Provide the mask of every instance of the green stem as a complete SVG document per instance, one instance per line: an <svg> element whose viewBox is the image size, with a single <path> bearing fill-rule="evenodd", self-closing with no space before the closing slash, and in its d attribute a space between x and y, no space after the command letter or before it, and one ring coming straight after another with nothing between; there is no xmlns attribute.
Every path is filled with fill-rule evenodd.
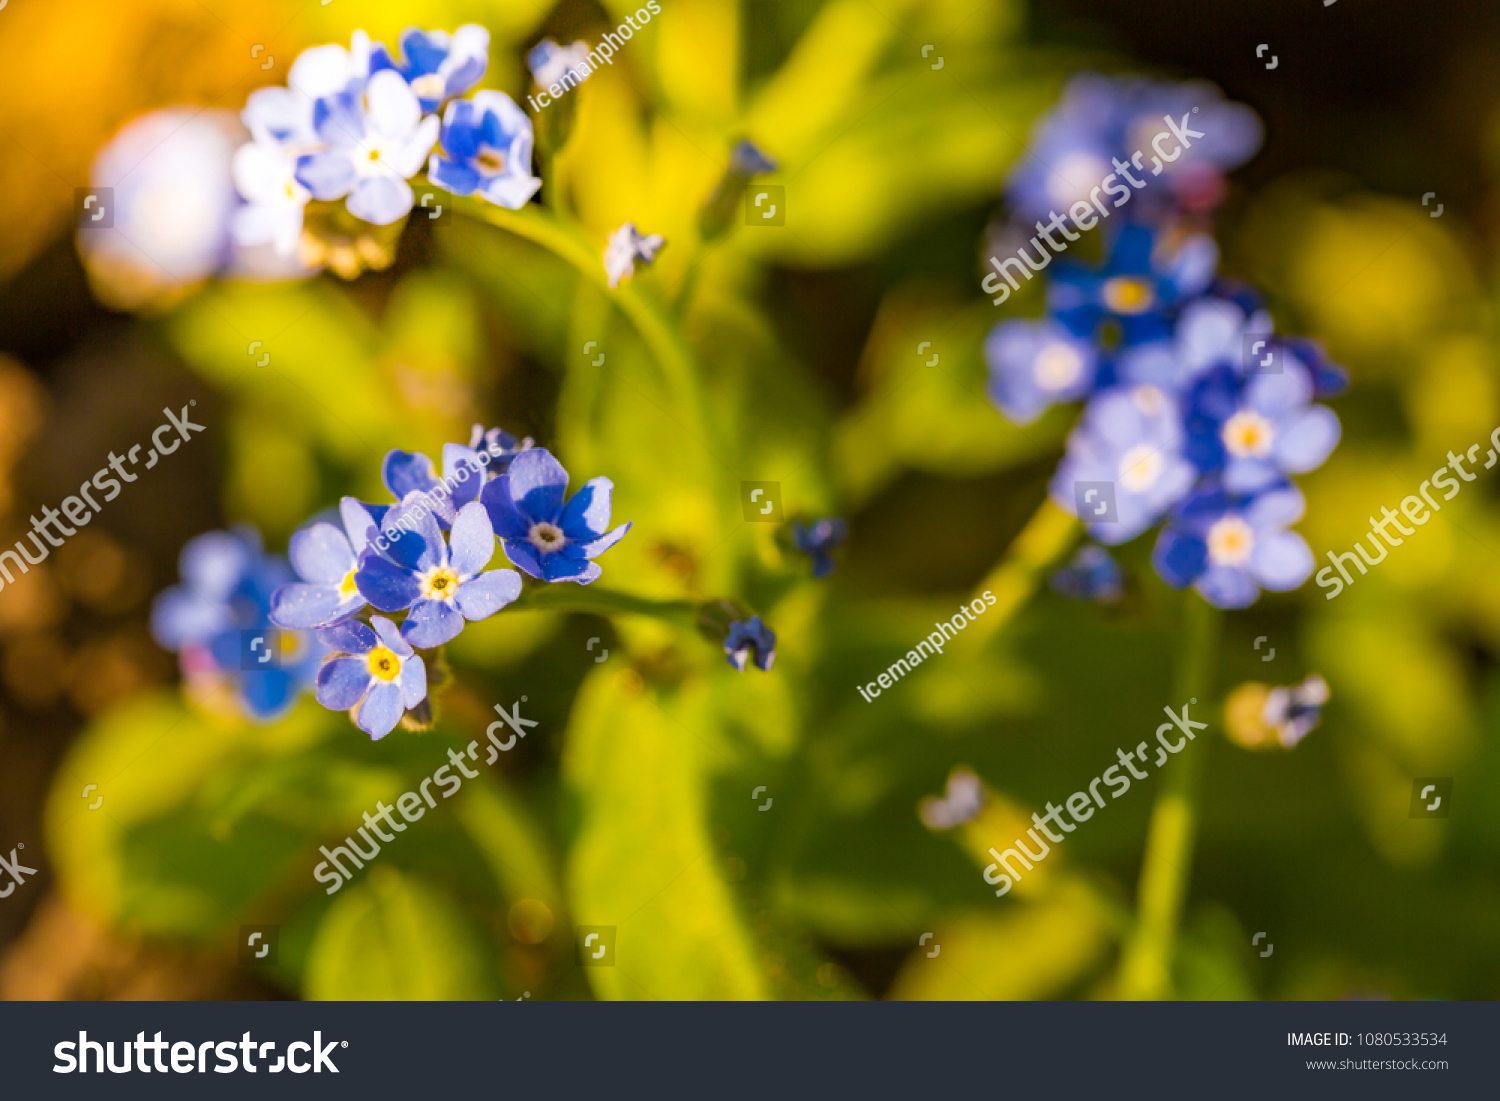
<svg viewBox="0 0 1500 1101"><path fill-rule="evenodd" d="M1138 888L1137 921L1120 966L1118 997L1129 1000L1152 1000L1172 996L1172 966L1181 912L1191 875L1198 818L1199 785L1205 745L1179 756L1163 774L1161 790L1152 812ZM1190 591L1184 608L1181 647L1174 675L1172 705L1174 709L1197 699L1200 710L1208 707L1222 613Z"/></svg>
<svg viewBox="0 0 1500 1101"><path fill-rule="evenodd" d="M593 614L603 616L626 615L641 615L676 624L691 627L696 624L699 606L698 602L686 600L658 600L601 589L594 585L551 584L534 588L528 587L510 607L517 610L547 610Z"/></svg>
<svg viewBox="0 0 1500 1101"><path fill-rule="evenodd" d="M1072 548L1082 530L1079 522L1047 498L1007 549L1003 557L978 586L978 592L991 591L996 598L995 606L977 619L961 638L963 647L981 646L1007 624L1036 590L1045 572Z"/></svg>
<svg viewBox="0 0 1500 1101"><path fill-rule="evenodd" d="M530 204L515 212L480 200L460 197L455 200L455 210L535 243L573 266L583 277L597 285L621 308L649 350L675 398L689 431L700 436L708 430L697 372L690 353L660 309L637 285L627 281L611 289L601 255L577 228L556 212L549 214Z"/></svg>

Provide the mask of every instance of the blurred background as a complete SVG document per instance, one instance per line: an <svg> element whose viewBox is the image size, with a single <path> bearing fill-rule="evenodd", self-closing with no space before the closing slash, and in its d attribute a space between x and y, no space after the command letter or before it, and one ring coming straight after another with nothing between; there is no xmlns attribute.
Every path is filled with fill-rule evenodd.
<svg viewBox="0 0 1500 1101"><path fill-rule="evenodd" d="M1180 1L671 0L610 66L576 90L576 134L546 175L597 248L625 220L669 242L637 286L679 308L707 401L702 424L684 424L634 332L602 292L541 248L487 227L409 225L384 270L290 281L181 279L124 247L82 260L73 209L101 147L142 112L185 105L230 136L243 100L311 45L479 21L492 33L488 86L524 101L527 50L542 38L598 40L628 9L580 0L298 2L10 0L0 28L0 545L191 399L207 432L126 490L43 564L0 591L0 852L19 844L40 874L0 902L0 998L1039 998L1108 996L1139 868L1152 795L1131 796L1054 855L1029 888L997 904L971 832L927 829L916 809L962 763L982 777L1000 822L1066 796L1159 722L1182 599L1154 578L1143 539L1122 550L1133 596L1111 610L1042 589L985 649L944 655L871 705L854 691L970 597L1041 502L1070 418L1014 429L987 402L980 343L997 317L1038 310L1037 295L995 310L976 285L1007 170L1068 77L1085 69L1211 80L1264 119L1263 151L1235 176L1217 225L1224 270L1266 294L1280 331L1318 337L1352 373L1340 448L1304 485L1313 554L1349 548L1377 512L1500 423L1494 312L1500 201L1500 12L1486 4L1272 3L1212 13ZM1184 998L1493 998L1500 994L1500 520L1495 479L1480 480L1388 561L1331 603L1312 585L1227 617L1216 698L1248 680L1291 685L1318 671L1333 691L1321 725L1292 752L1251 753L1224 740L1218 711L1204 753L1204 816L1172 988ZM607 474L632 534L603 560L603 585L656 598L738 596L766 617L780 636L774 674L735 674L712 643L642 618L507 612L469 628L449 650L456 677L436 729L375 742L309 699L272 727L228 718L184 699L175 660L149 638L149 608L193 534L248 521L279 554L293 531L345 493L380 501L379 460L391 447L435 453L478 421L537 439L581 480ZM311 877L312 855L433 769L524 693L538 734L331 899ZM739 227L709 252L683 245L737 138L748 135L782 164L785 229ZM846 517L847 551L826 581L739 510L740 479L780 480L787 515ZM572 931L579 924L617 926L618 966L579 969ZM1450 818L1408 817L1417 776L1453 777ZM245 924L280 928L277 963L245 967L235 950ZM599 369L578 350L589 339L610 353ZM749 792L764 784L775 809L759 814ZM914 351L926 339L942 356L930 370Z"/></svg>

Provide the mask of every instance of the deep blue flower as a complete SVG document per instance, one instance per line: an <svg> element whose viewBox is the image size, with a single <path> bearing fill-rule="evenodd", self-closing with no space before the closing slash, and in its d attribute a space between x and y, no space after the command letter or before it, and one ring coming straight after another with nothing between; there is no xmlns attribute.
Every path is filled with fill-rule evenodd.
<svg viewBox="0 0 1500 1101"><path fill-rule="evenodd" d="M743 177L747 180L755 176L776 171L779 163L766 155L751 141L745 139L736 143L731 152L731 162L729 171Z"/></svg>
<svg viewBox="0 0 1500 1101"><path fill-rule="evenodd" d="M1096 339L1105 320L1117 322L1123 339L1133 344L1170 335L1170 318L1166 311L1210 286L1218 260L1217 245L1207 235L1193 235L1170 247L1144 226L1128 225L1118 232L1105 265L1097 269L1069 260L1060 260L1056 274L1047 287L1048 306L1054 317L1078 337Z"/></svg>
<svg viewBox="0 0 1500 1101"><path fill-rule="evenodd" d="M530 437L521 440L497 427L486 429L476 423L472 428L469 448L477 452L482 451L489 455L488 473L491 478L506 472L516 456L534 445Z"/></svg>
<svg viewBox="0 0 1500 1101"><path fill-rule="evenodd" d="M310 686L324 652L311 635L301 631L272 629L269 613L272 592L294 578L284 558L262 554L259 535L250 527L241 527L232 532L208 532L189 541L181 552L179 570L183 583L160 592L152 605L151 632L162 648L178 653L183 673L190 685L229 684L243 709L257 721L269 721L288 711L300 691ZM255 649L255 664L267 656L267 668L246 667L247 645L263 633L263 644Z"/></svg>
<svg viewBox="0 0 1500 1101"><path fill-rule="evenodd" d="M356 85L315 101L314 126L324 149L298 158L295 179L318 200L332 200L347 196L346 209L356 217L380 226L394 223L409 213L415 199L407 180L418 173L437 139L440 123L434 115L424 118L417 97L399 74L387 68L370 76L362 88Z"/></svg>
<svg viewBox="0 0 1500 1101"><path fill-rule="evenodd" d="M983 350L989 370L988 394L1012 422L1023 425L1033 422L1052 404L1076 400L1087 395L1094 386L1100 358L1092 341L1078 338L1054 320L1010 319L1002 320L988 333Z"/></svg>
<svg viewBox="0 0 1500 1101"><path fill-rule="evenodd" d="M826 518L816 522L809 527L804 527L800 520L793 522L792 533L795 545L813 560L813 577L822 578L832 572L835 564L830 552L844 542L847 532L847 524L840 518Z"/></svg>
<svg viewBox="0 0 1500 1101"><path fill-rule="evenodd" d="M1152 556L1157 572L1170 585L1179 589L1191 584L1210 603L1222 608L1243 608L1255 602L1262 588L1272 591L1289 591L1302 585L1312 573L1314 563L1310 549L1299 534L1285 529L1303 516L1304 500L1299 490L1288 483L1254 495L1232 495L1211 484L1198 490L1178 508L1160 535Z"/></svg>
<svg viewBox="0 0 1500 1101"><path fill-rule="evenodd" d="M521 578L513 569L483 570L495 553L493 528L483 506L471 501L458 510L447 543L431 511L418 502L410 501L392 508L380 533L361 557L356 582L360 592L377 610L388 612L410 609L401 629L408 642L420 648L436 648L460 634L466 621L485 619L516 599L521 590Z"/></svg>
<svg viewBox="0 0 1500 1101"><path fill-rule="evenodd" d="M366 606L366 600L357 588L356 579L359 558L388 510L388 506L368 505L346 496L339 505L344 531L329 523L317 522L292 536L289 549L291 564L303 581L282 586L272 596L270 617L280 627L308 629L325 627L352 616Z"/></svg>
<svg viewBox="0 0 1500 1101"><path fill-rule="evenodd" d="M724 647L729 664L742 673L750 661L763 672L769 672L774 662L776 635L761 619L757 614L746 621L737 621L730 624L724 643Z"/></svg>
<svg viewBox="0 0 1500 1101"><path fill-rule="evenodd" d="M1089 201L1094 189L1128 188L1129 201L1117 190L1092 197L1133 218L1157 216L1169 209L1204 210L1218 203L1225 193L1223 174L1249 159L1259 146L1264 132L1254 112L1243 105L1224 101L1216 88L1201 82L1179 84L1082 74L1070 81L1058 105L1037 121L1022 159L1012 174L1006 191L1012 207L1021 220L1047 219L1054 210L1065 214L1074 202ZM1181 144L1174 138L1164 140L1162 148L1153 152L1152 139L1169 128L1168 115L1181 127L1183 117L1198 136L1169 161L1165 160Z"/></svg>
<svg viewBox="0 0 1500 1101"><path fill-rule="evenodd" d="M389 69L398 72L408 83L419 101L423 112L433 112L444 102L467 91L479 83L487 68L490 37L488 30L480 25L466 24L451 35L443 31L423 31L412 26L403 31L399 39L402 61L394 60L383 43L374 43L370 53L370 74Z"/></svg>
<svg viewBox="0 0 1500 1101"><path fill-rule="evenodd" d="M488 452L450 442L443 447L444 474L438 478L431 459L426 454L396 450L389 451L382 465L382 479L388 491L402 504L411 504L412 494L436 517L439 527L445 530L451 527L458 509L477 499L493 457Z"/></svg>
<svg viewBox="0 0 1500 1101"><path fill-rule="evenodd" d="M1309 403L1314 391L1311 375L1297 363L1286 362L1279 373L1253 374L1242 378L1229 366L1214 367L1195 381L1187 394L1188 455L1203 474L1219 474L1225 489L1232 493L1253 493L1283 481L1286 475L1309 472L1324 463L1341 436L1338 417L1326 406Z"/></svg>
<svg viewBox="0 0 1500 1101"><path fill-rule="evenodd" d="M521 209L540 188L541 180L530 175L534 137L532 123L510 97L499 91L483 90L470 99L451 102L444 112L441 131L441 152L433 152L428 164L428 175L432 182L460 196L477 196L508 209Z"/></svg>
<svg viewBox="0 0 1500 1101"><path fill-rule="evenodd" d="M330 710L356 710L354 723L376 741L392 731L406 709L417 706L427 695L426 665L391 621L378 615L371 618L371 627L354 620L319 631L318 640L339 654L323 664L317 675L317 699Z"/></svg>
<svg viewBox="0 0 1500 1101"><path fill-rule="evenodd" d="M1122 598L1124 591L1124 574L1118 563L1104 548L1091 544L1080 548L1071 561L1053 573L1049 583L1054 591L1071 597L1103 603L1114 603Z"/></svg>
<svg viewBox="0 0 1500 1101"><path fill-rule="evenodd" d="M591 582L601 575L601 568L589 559L597 557L621 539L631 527L630 522L609 531L613 482L605 477L595 477L564 503L569 474L545 448L530 448L514 459L507 473L485 484L480 496L510 561L529 575L549 581Z"/></svg>
<svg viewBox="0 0 1500 1101"><path fill-rule="evenodd" d="M1156 386L1140 385L1103 390L1090 401L1080 422L1069 436L1067 451L1048 489L1055 503L1083 520L1092 539L1115 546L1144 532L1190 491L1199 474L1183 453L1184 433L1176 399ZM1079 515L1078 482L1109 483L1112 488L1089 499L1092 506ZM1113 493L1114 509L1109 510L1106 493Z"/></svg>

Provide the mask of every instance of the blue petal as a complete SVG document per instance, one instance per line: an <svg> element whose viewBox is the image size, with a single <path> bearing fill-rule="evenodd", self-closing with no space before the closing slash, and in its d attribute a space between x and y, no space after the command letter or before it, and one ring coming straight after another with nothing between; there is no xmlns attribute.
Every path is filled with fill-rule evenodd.
<svg viewBox="0 0 1500 1101"><path fill-rule="evenodd" d="M442 645L458 635L463 629L464 619L457 609L445 601L421 600L413 606L402 626L402 635L411 646L428 649Z"/></svg>
<svg viewBox="0 0 1500 1101"><path fill-rule="evenodd" d="M1282 531L1268 538L1258 538L1252 554L1251 564L1257 579L1264 588L1277 592L1293 590L1304 584L1313 571L1314 561L1309 547L1300 535L1294 532Z"/></svg>
<svg viewBox="0 0 1500 1101"><path fill-rule="evenodd" d="M422 658L415 655L404 663L396 682L401 687L403 703L408 708L414 707L427 696L427 683L425 665Z"/></svg>
<svg viewBox="0 0 1500 1101"><path fill-rule="evenodd" d="M513 499L509 472L488 482L481 491L480 498L490 518L495 534L503 540L525 540L530 530L533 521L521 512Z"/></svg>
<svg viewBox="0 0 1500 1101"><path fill-rule="evenodd" d="M1249 571L1241 567L1211 566L1197 581L1194 587L1208 602L1219 608L1234 609L1246 607L1254 603L1259 596L1260 590Z"/></svg>
<svg viewBox="0 0 1500 1101"><path fill-rule="evenodd" d="M544 577L543 566L535 548L528 541L507 539L502 542L507 557L511 563L529 575L539 579Z"/></svg>
<svg viewBox="0 0 1500 1101"><path fill-rule="evenodd" d="M1202 573L1207 562L1207 545L1201 537L1171 528L1163 530L1153 551L1152 560L1157 572L1167 584L1175 588L1184 588Z"/></svg>
<svg viewBox="0 0 1500 1101"><path fill-rule="evenodd" d="M478 154L481 142L479 127L481 116L472 101L458 100L449 104L445 111L441 133L441 143L445 151L452 157L460 161L472 161Z"/></svg>
<svg viewBox="0 0 1500 1101"><path fill-rule="evenodd" d="M601 575L602 569L596 564L583 559L571 559L555 553L542 556L542 567L546 581L574 581L584 584L590 583Z"/></svg>
<svg viewBox="0 0 1500 1101"><path fill-rule="evenodd" d="M331 710L347 710L359 702L375 679L364 658L355 657L333 658L320 668L317 678L317 698L320 704Z"/></svg>
<svg viewBox="0 0 1500 1101"><path fill-rule="evenodd" d="M404 500L411 491L429 492L439 483L432 460L424 454L392 449L386 456L382 466L382 481L398 502Z"/></svg>
<svg viewBox="0 0 1500 1101"><path fill-rule="evenodd" d="M480 187L482 179L478 171L468 164L447 158L440 154L435 153L429 158L428 177L432 183L458 196L472 196Z"/></svg>
<svg viewBox="0 0 1500 1101"><path fill-rule="evenodd" d="M151 635L164 649L175 652L183 646L200 642L216 632L226 629L230 626L229 616L221 606L210 603L181 586L173 586L159 594L154 600L151 615Z"/></svg>
<svg viewBox="0 0 1500 1101"><path fill-rule="evenodd" d="M372 740L379 740L389 733L400 720L404 711L401 688L394 682L379 682L369 689L356 714L356 725L371 736Z"/></svg>
<svg viewBox="0 0 1500 1101"><path fill-rule="evenodd" d="M356 576L356 584L362 596L377 609L386 612L400 611L409 607L422 596L420 585L410 572L379 557L367 554Z"/></svg>
<svg viewBox="0 0 1500 1101"><path fill-rule="evenodd" d="M383 515L385 507L367 505L352 497L345 496L340 503L340 514L352 549L356 557L365 550L372 537L372 531L378 528L379 517L374 511L377 507Z"/></svg>
<svg viewBox="0 0 1500 1101"><path fill-rule="evenodd" d="M310 629L323 627L336 623L357 611L365 605L365 599L358 592L348 597L343 596L339 587L334 585L293 583L277 589L271 599L270 621L280 627L292 629Z"/></svg>
<svg viewBox="0 0 1500 1101"><path fill-rule="evenodd" d="M299 183L320 200L333 200L347 195L357 180L355 169L347 156L336 152L322 152L303 156L298 159L294 175Z"/></svg>
<svg viewBox="0 0 1500 1101"><path fill-rule="evenodd" d="M489 517L483 505L472 501L459 510L450 534L449 545L449 566L462 578L469 578L478 573L492 559L495 549L495 538Z"/></svg>
<svg viewBox="0 0 1500 1101"><path fill-rule="evenodd" d="M283 670L251 670L240 675L239 682L239 693L241 701L253 719L262 722L268 722L278 717L290 708L296 697L296 687L290 674Z"/></svg>
<svg viewBox="0 0 1500 1101"><path fill-rule="evenodd" d="M376 225L389 225L404 217L412 208L414 201L412 189L404 180L388 175L369 176L359 183L346 201L347 210L356 217Z"/></svg>
<svg viewBox="0 0 1500 1101"><path fill-rule="evenodd" d="M381 642L389 649L399 657L404 660L413 656L413 650L404 639L399 629L392 621L380 616L371 616L371 623Z"/></svg>
<svg viewBox="0 0 1500 1101"><path fill-rule="evenodd" d="M571 542L585 543L597 538L607 530L610 521L612 497L612 481L606 477L596 477L588 482L568 500L562 511L558 524Z"/></svg>
<svg viewBox="0 0 1500 1101"><path fill-rule="evenodd" d="M500 569L486 572L460 585L456 595L455 602L464 617L471 621L485 619L516 599L521 591L522 583L520 575L513 570Z"/></svg>
<svg viewBox="0 0 1500 1101"><path fill-rule="evenodd" d="M424 572L444 563L448 554L434 510L447 503L442 499L413 491L400 505L394 506L386 518L384 531L389 542L385 557L405 568Z"/></svg>
<svg viewBox="0 0 1500 1101"><path fill-rule="evenodd" d="M508 473L510 494L522 513L537 521L555 522L560 511L569 475L558 461L545 448L532 448L514 459Z"/></svg>
<svg viewBox="0 0 1500 1101"><path fill-rule="evenodd" d="M238 535L227 532L209 532L192 539L184 546L179 559L179 573L191 592L215 604L225 604L251 566L258 549L250 546Z"/></svg>
<svg viewBox="0 0 1500 1101"><path fill-rule="evenodd" d="M289 555L293 567L304 581L335 586L356 565L356 557L347 536L332 524L320 522L293 534L290 542Z"/></svg>
<svg viewBox="0 0 1500 1101"><path fill-rule="evenodd" d="M629 530L634 522L628 522L589 543L574 543L564 546L559 553L564 557L573 558L595 558L618 542Z"/></svg>
<svg viewBox="0 0 1500 1101"><path fill-rule="evenodd" d="M370 627L358 621L348 621L318 631L317 636L318 641L335 652L351 654L365 654L377 646L377 637Z"/></svg>
<svg viewBox="0 0 1500 1101"><path fill-rule="evenodd" d="M476 451L461 444L449 443L444 445L443 456L445 478L455 509L461 509L464 505L477 500L486 478L486 464L480 462Z"/></svg>
<svg viewBox="0 0 1500 1101"><path fill-rule="evenodd" d="M1306 473L1320 466L1327 458L1338 442L1341 430L1338 418L1332 411L1322 405L1313 405L1304 411L1291 423L1280 426L1274 445L1275 454L1283 470L1289 473Z"/></svg>

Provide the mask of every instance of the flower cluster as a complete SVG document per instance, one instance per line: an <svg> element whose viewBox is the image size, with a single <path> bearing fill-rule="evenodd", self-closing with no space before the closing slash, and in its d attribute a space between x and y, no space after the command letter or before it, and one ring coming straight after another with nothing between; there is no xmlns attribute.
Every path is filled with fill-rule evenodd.
<svg viewBox="0 0 1500 1101"><path fill-rule="evenodd" d="M327 649L304 630L276 630L271 621L272 594L293 578L286 559L263 553L259 534L247 526L228 532L208 532L189 541L182 550L179 565L180 582L157 595L151 613L151 633L160 646L179 655L180 668L191 692L210 703L232 701L252 718L267 722L287 712L301 691L311 685Z"/></svg>
<svg viewBox="0 0 1500 1101"><path fill-rule="evenodd" d="M1254 603L1262 590L1287 591L1302 585L1312 573L1312 554L1301 536L1287 528L1303 516L1303 498L1290 476L1314 470L1328 457L1340 437L1339 419L1317 400L1342 392L1347 378L1315 342L1274 335L1269 314L1254 293L1216 278L1217 248L1201 227L1202 214L1224 196L1223 172L1246 160L1259 144L1261 126L1247 107L1222 102L1212 88L1085 76L1071 83L1060 106L1040 122L1009 189L1012 210L1023 220L1080 196L1083 203L1125 152L1176 115L1191 119L1196 141L1166 168L1168 185L1142 191L1155 199L1138 203L1099 225L1107 259L1098 267L1063 258L1048 286L1045 318L1002 320L985 339L991 398L1013 422L1028 424L1057 402L1087 402L1048 491L1101 544L1123 544L1165 520L1152 560L1161 577L1176 588L1191 586L1216 607L1237 608ZM1084 584L1072 574L1057 587L1102 597L1115 586Z"/></svg>
<svg viewBox="0 0 1500 1101"><path fill-rule="evenodd" d="M356 725L378 740L427 698L428 668L416 651L436 649L455 638L468 622L488 618L520 596L523 579L516 569L489 569L498 536L511 563L535 579L590 583L602 573L594 560L629 531L629 523L610 530L612 482L595 477L568 499L568 473L547 450L476 425L469 446L453 443L444 446L444 477L439 479L428 456L396 450L387 454L381 473L395 503L371 505L348 496L341 501L338 525L319 519L292 536L290 563L300 581L288 579L267 596L269 621L289 630L316 631L319 642L338 656L317 670L317 697L327 708L352 711ZM399 625L388 616L405 613Z"/></svg>
<svg viewBox="0 0 1500 1101"><path fill-rule="evenodd" d="M358 30L349 49L331 44L305 50L292 65L286 87L264 87L251 93L241 116L253 139L234 154L232 177L246 204L235 212L232 235L241 246L271 243L280 256L292 255L302 237L305 208L310 200L343 201L350 216L376 226L391 225L406 216L415 202L409 180L425 168L432 182L458 195L475 195L514 210L525 204L541 185L531 174L532 123L506 94L483 90L467 100L457 99L480 82L488 66L489 32L471 23L451 33L410 28L401 34L397 55Z"/></svg>

